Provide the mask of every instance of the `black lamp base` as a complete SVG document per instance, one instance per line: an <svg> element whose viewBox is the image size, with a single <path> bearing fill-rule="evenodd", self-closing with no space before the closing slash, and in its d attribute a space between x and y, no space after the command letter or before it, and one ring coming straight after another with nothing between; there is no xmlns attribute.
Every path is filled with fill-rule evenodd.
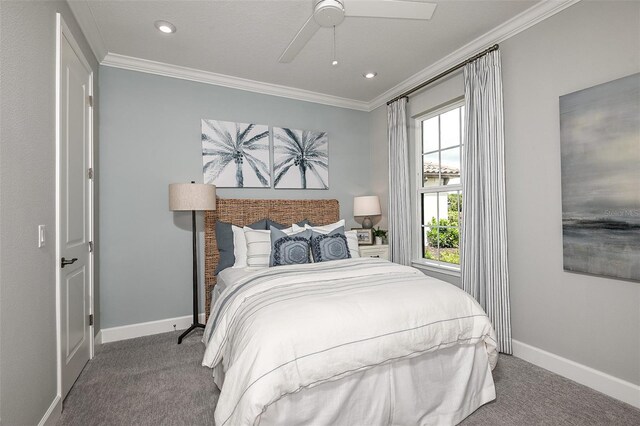
<svg viewBox="0 0 640 426"><path fill-rule="evenodd" d="M193 324L179 336L178 340L178 344L181 344L184 337L185 337L194 330L198 328L205 328L205 325L198 323L194 323L196 324Z"/></svg>
<svg viewBox="0 0 640 426"><path fill-rule="evenodd" d="M182 343L183 338L187 336L190 332L197 328L205 328L205 325L198 322L198 278L197 255L196 225L196 220L195 211L192 211L192 240L193 262L193 286L192 290L193 304L193 323L188 329L179 336L178 340L178 344Z"/></svg>

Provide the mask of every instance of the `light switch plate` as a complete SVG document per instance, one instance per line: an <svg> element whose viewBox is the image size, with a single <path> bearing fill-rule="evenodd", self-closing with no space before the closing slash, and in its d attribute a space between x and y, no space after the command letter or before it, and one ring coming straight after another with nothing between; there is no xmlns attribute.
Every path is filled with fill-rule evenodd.
<svg viewBox="0 0 640 426"><path fill-rule="evenodd" d="M38 228L38 248L44 247L45 245L45 225L39 225Z"/></svg>

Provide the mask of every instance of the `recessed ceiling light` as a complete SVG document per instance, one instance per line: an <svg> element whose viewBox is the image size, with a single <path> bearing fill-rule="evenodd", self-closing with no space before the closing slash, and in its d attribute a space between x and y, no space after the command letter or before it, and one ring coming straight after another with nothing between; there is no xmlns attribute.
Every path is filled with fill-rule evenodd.
<svg viewBox="0 0 640 426"><path fill-rule="evenodd" d="M334 59L332 62L332 66L336 66L338 65L338 61Z"/></svg>
<svg viewBox="0 0 640 426"><path fill-rule="evenodd" d="M363 76L368 79L373 79L378 74L375 72L370 72L363 74Z"/></svg>
<svg viewBox="0 0 640 426"><path fill-rule="evenodd" d="M176 31L176 27L171 23L167 21L161 20L157 20L154 25L157 29L162 32L168 34L175 33Z"/></svg>

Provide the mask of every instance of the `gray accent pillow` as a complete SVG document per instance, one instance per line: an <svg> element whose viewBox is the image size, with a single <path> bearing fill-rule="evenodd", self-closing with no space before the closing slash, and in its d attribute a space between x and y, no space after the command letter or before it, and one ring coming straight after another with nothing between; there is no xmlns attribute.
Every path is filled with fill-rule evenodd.
<svg viewBox="0 0 640 426"><path fill-rule="evenodd" d="M311 238L311 251L315 262L320 262L345 259L351 258L351 256L346 237L344 233L344 227L339 227L327 234L324 234L313 232Z"/></svg>
<svg viewBox="0 0 640 426"><path fill-rule="evenodd" d="M219 261L215 273L216 275L223 270L234 265L235 261L234 250L234 241L232 228L232 224L227 222L217 221L215 225L216 233L216 238L219 254ZM260 230L266 230L267 219L263 219L247 226L253 229Z"/></svg>
<svg viewBox="0 0 640 426"><path fill-rule="evenodd" d="M307 230L293 235L289 235L272 226L270 229L271 233L271 245L270 266L277 266L293 264L303 264L311 262L310 255L310 243L311 231Z"/></svg>
<svg viewBox="0 0 640 426"><path fill-rule="evenodd" d="M247 225L251 228L257 230L269 230L269 228L267 224L268 223L268 219L263 219L258 221L257 221L250 225Z"/></svg>
<svg viewBox="0 0 640 426"><path fill-rule="evenodd" d="M268 230L272 227L274 227L279 230L281 230L289 227L292 225L287 225L281 224L270 219L267 219L266 229ZM306 224L312 226L310 222L306 219L305 219L295 224L297 225L303 228Z"/></svg>

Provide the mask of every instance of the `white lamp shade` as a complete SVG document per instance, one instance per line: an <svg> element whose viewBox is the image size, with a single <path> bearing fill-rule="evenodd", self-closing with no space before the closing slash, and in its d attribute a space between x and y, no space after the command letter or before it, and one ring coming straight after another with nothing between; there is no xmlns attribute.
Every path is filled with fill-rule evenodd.
<svg viewBox="0 0 640 426"><path fill-rule="evenodd" d="M381 215L381 211L380 204L378 196L361 196L354 198L354 216L370 216Z"/></svg>
<svg viewBox="0 0 640 426"><path fill-rule="evenodd" d="M216 194L214 185L207 184L185 183L175 183L169 185L169 209L172 211L215 210L216 206Z"/></svg>

